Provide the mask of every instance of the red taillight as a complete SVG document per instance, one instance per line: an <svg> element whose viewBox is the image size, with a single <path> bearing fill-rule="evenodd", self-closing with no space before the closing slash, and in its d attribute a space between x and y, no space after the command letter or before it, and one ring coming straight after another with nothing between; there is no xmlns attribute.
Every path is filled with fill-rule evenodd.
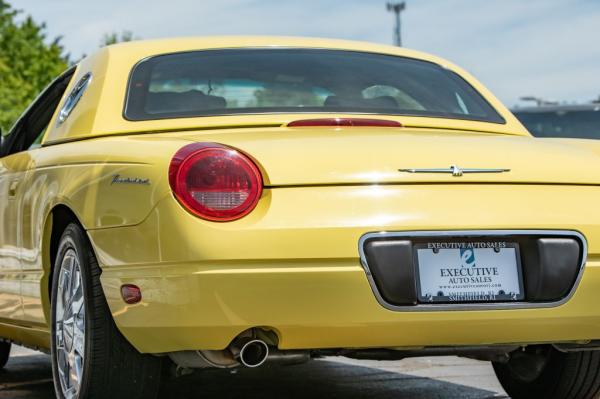
<svg viewBox="0 0 600 399"><path fill-rule="evenodd" d="M402 127L402 124L396 121L379 119L355 118L320 118L316 119L305 119L293 121L287 124L288 127Z"/></svg>
<svg viewBox="0 0 600 399"><path fill-rule="evenodd" d="M215 221L230 221L238 219L246 215L254 209L262 193L262 177L258 168L250 159L237 151L219 144L209 143L193 143L182 148L176 153L171 162L169 172L170 185L177 199L192 213L204 219Z"/></svg>

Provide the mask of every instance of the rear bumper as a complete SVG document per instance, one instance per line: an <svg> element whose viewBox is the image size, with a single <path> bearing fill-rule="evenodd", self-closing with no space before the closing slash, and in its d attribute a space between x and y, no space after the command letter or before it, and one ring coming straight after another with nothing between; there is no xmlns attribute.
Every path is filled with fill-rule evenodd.
<svg viewBox="0 0 600 399"><path fill-rule="evenodd" d="M247 217L231 223L210 223L191 216L170 196L160 201L146 220L136 226L88 231L103 272L101 281L116 324L129 341L141 352L154 353L201 349L224 349L240 332L253 327L271 328L278 334L280 349L408 347L552 342L600 339L600 213L591 211L600 203L600 187L521 185L452 185L367 186L291 188L266 190L256 209ZM569 301L552 307L527 309L398 311L387 309L378 302L360 261L358 240L366 233L376 231L428 231L433 230L557 230L581 232L588 242L587 262L578 286ZM125 305L120 296L120 286L125 283L137 284L142 290L143 301L136 305Z"/></svg>
<svg viewBox="0 0 600 399"><path fill-rule="evenodd" d="M377 302L361 266L355 261L340 261L319 263L291 261L268 265L221 264L216 267L193 264L135 268L117 268L103 271L102 281L112 312L121 331L139 351L155 353L199 349L224 349L240 332L253 327L271 327L278 335L280 349L395 347L407 347L574 341L600 338L600 261L588 261L580 284L572 298L565 304L552 308L503 310L400 312L387 310ZM136 284L142 288L143 302L134 306L123 304L117 289L124 282Z"/></svg>
<svg viewBox="0 0 600 399"><path fill-rule="evenodd" d="M102 280L115 319L121 331L139 351L155 353L197 349L223 349L241 332L252 327L269 327L278 332L280 349L322 348L400 347L572 341L600 338L600 262L588 262L580 284L572 298L566 304L553 308L502 310L422 312L398 312L387 310L377 302L361 266L356 262L339 262L317 264L288 262L268 266L231 264L223 265L217 270L197 265L185 265L104 270ZM127 305L119 298L118 287L125 282L137 284L142 288L143 302L133 306Z"/></svg>

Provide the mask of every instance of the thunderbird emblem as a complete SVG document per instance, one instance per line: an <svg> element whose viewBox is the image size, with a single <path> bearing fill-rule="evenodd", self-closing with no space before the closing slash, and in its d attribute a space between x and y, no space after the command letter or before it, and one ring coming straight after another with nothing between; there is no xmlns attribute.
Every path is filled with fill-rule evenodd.
<svg viewBox="0 0 600 399"><path fill-rule="evenodd" d="M460 177L467 173L501 173L510 172L510 169L500 168L493 168L489 169L483 168L461 168L455 165L453 165L448 168L442 168L420 169L415 168L407 169L399 169L400 172L413 173L449 173L456 177Z"/></svg>

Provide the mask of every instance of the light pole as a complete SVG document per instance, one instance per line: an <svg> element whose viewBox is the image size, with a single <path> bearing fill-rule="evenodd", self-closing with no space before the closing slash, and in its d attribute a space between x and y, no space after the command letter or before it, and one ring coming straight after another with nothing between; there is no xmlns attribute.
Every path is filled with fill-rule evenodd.
<svg viewBox="0 0 600 399"><path fill-rule="evenodd" d="M400 47L402 46L401 31L401 20L400 16L401 12L406 9L406 4L403 0L402 2L387 2L387 10L395 13L394 44Z"/></svg>

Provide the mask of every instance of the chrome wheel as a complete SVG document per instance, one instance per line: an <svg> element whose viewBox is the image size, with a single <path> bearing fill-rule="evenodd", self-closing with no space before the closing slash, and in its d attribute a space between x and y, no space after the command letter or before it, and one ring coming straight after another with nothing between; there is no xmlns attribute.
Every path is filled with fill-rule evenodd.
<svg viewBox="0 0 600 399"><path fill-rule="evenodd" d="M57 369L62 392L66 399L78 398L83 375L83 370L85 354L85 315L83 277L81 273L81 269L76 252L72 249L68 249L62 260L58 282L55 313L55 340Z"/></svg>

